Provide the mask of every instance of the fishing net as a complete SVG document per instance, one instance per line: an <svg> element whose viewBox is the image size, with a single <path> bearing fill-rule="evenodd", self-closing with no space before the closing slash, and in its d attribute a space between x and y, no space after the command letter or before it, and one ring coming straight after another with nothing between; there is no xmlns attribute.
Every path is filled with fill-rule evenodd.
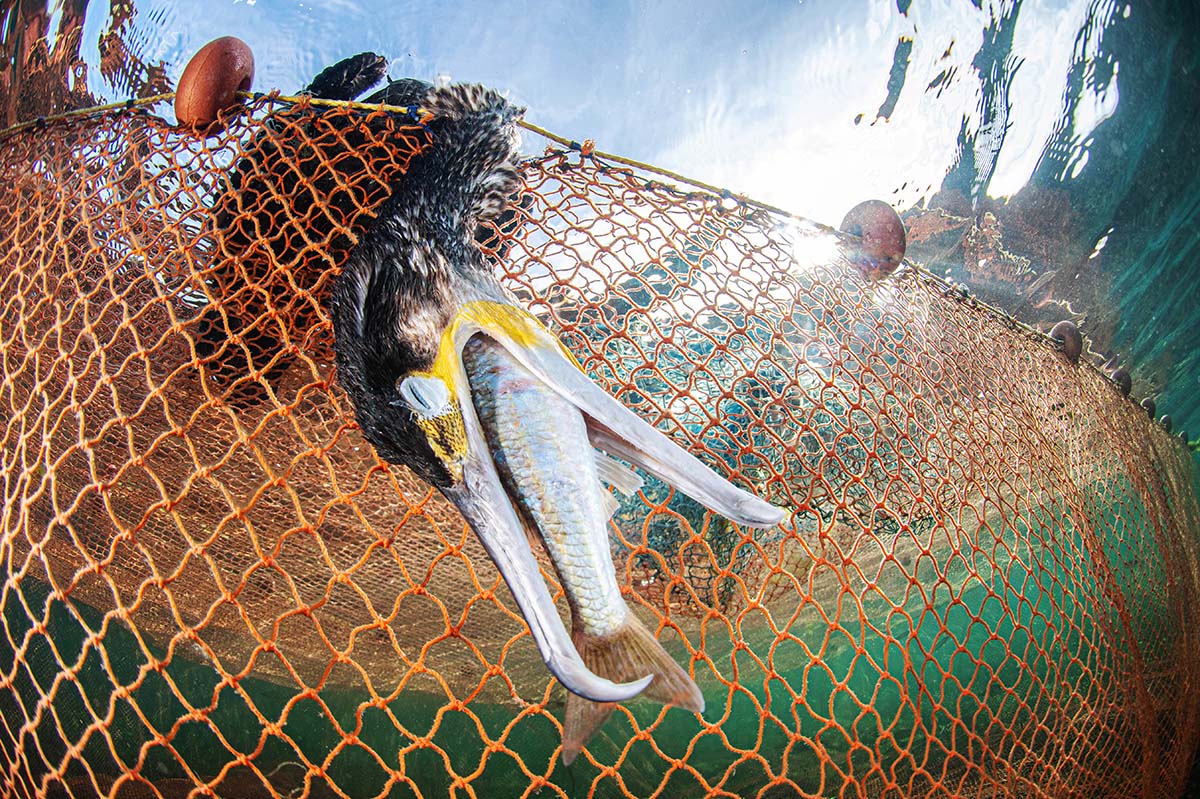
<svg viewBox="0 0 1200 799"><path fill-rule="evenodd" d="M622 706L570 769L558 757L564 691L549 675L502 579L455 509L411 474L375 458L335 377L326 295L336 269L412 157L430 145L425 129L408 116L258 98L205 140L135 109L44 123L0 141L0 321L3 490L0 548L6 569L0 600L0 779L16 797L580 796L1118 797L1177 795L1200 736L1200 601L1193 466L1185 450L1093 368L1072 363L1049 342L908 265L884 281L864 281L833 231L703 191L685 192L592 154L556 149L526 162L518 210L478 236L515 295L560 335L595 381L719 472L789 512L771 531L742 530L654 480L622 504L611 525L614 565L627 600L705 692L704 717L638 699Z"/></svg>

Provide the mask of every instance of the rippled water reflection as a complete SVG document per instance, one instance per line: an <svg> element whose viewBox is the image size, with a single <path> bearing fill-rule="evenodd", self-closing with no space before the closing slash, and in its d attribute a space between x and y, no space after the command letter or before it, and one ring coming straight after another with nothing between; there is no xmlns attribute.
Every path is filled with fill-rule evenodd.
<svg viewBox="0 0 1200 799"><path fill-rule="evenodd" d="M1135 377L1135 397L1151 396L1184 427L1200 435L1200 290L1190 276L1200 240L1196 235L1200 193L1197 144L1197 13L1192 2L897 0L886 2L818 0L766 4L669 2L644 4L438 3L140 0L4 3L1 88L9 124L66 108L171 90L190 54L210 38L231 33L249 42L257 58L256 89L298 90L322 67L352 53L372 49L390 57L392 76L447 77L495 84L529 107L529 119L576 139L594 138L601 148L652 161L835 225L849 207L867 196L888 199L905 215L911 234L910 256L971 286L978 294L1043 327L1067 316L1077 319L1105 360L1116 352ZM528 150L544 144L530 136Z"/></svg>

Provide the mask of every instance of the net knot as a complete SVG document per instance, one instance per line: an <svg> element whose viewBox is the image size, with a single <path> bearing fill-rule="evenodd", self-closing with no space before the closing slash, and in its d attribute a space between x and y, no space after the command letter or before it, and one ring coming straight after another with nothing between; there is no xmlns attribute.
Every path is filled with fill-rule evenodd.
<svg viewBox="0 0 1200 799"><path fill-rule="evenodd" d="M591 156L595 149L595 141L591 139L586 139L581 143L574 140L570 141L569 146L571 150L579 152L584 156Z"/></svg>

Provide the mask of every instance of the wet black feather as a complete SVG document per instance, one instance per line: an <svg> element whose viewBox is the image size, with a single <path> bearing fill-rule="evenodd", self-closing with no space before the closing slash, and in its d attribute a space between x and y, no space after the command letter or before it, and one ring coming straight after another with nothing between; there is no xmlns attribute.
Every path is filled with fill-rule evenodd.
<svg viewBox="0 0 1200 799"><path fill-rule="evenodd" d="M407 374L433 366L442 334L470 287L494 285L496 297L503 296L489 261L475 239L479 224L497 218L518 188L516 120L522 112L495 92L476 85L427 88L419 103L434 115L429 124L433 145L413 161L372 225L351 253L332 291L331 305L339 379L353 403L362 432L385 461L407 465L428 482L444 487L450 484L450 473L434 454L408 408L398 403L397 382ZM397 89L392 84L380 94L406 105L419 87L415 81Z"/></svg>
<svg viewBox="0 0 1200 799"><path fill-rule="evenodd" d="M303 93L324 99L349 101L379 83L387 72L387 59L372 52L365 52L342 60L327 68L317 75L305 89Z"/></svg>

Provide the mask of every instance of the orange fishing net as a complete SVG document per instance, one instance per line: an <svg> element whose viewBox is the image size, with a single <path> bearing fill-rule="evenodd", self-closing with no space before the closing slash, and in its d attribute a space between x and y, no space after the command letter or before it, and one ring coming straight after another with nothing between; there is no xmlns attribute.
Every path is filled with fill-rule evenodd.
<svg viewBox="0 0 1200 799"><path fill-rule="evenodd" d="M555 150L524 165L526 188L516 217L482 238L515 293L559 335L599 384L725 476L790 512L773 531L743 530L651 479L611 522L614 565L630 604L705 691L704 717L639 700L622 707L569 769L557 757L563 700L494 566L451 505L406 471L380 462L360 434L334 371L325 295L337 267L413 155L429 145L424 128L403 115L292 105L262 98L214 138L200 139L136 110L43 124L0 142L0 322L3 485L0 668L0 779L16 797L342 796L1120 797L1177 795L1200 739L1200 580L1191 458L1094 369L1071 363L1049 343L910 267L869 283L847 262L833 232L704 192L682 192L595 156Z"/></svg>

